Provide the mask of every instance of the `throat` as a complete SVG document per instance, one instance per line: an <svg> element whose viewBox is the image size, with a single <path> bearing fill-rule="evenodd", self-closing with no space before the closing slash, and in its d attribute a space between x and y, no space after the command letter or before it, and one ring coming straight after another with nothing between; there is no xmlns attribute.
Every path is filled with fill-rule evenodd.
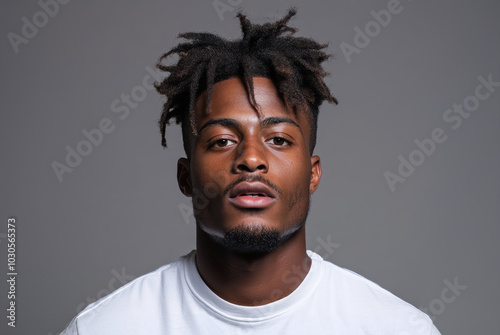
<svg viewBox="0 0 500 335"><path fill-rule="evenodd" d="M229 251L209 238L203 237L204 232L199 232L197 236L197 248L196 263L199 274L207 286L219 297L234 304L246 306L255 306L262 305L282 299L294 291L302 282L309 271L311 264L311 259L307 256L305 248L305 237L302 227L299 234L295 235L281 247L270 253L259 255L243 255ZM291 274L284 278L285 273Z"/></svg>

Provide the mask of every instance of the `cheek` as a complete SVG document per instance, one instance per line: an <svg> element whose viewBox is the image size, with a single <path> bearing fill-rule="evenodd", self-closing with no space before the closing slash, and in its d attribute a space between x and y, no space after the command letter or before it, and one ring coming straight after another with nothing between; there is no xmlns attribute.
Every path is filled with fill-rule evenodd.
<svg viewBox="0 0 500 335"><path fill-rule="evenodd" d="M297 185L297 187L301 187L305 184L309 185L310 180L311 176L311 170L310 159L308 156L303 158L300 160L294 160L296 161L289 160L284 163L281 160L279 163L281 167L280 175L283 175L289 183L293 183Z"/></svg>
<svg viewBox="0 0 500 335"><path fill-rule="evenodd" d="M298 209L296 206L300 207L299 211L303 211L304 205L307 209L310 192L310 184L311 174L309 164L295 164L291 163L280 176L282 176L283 194L286 199L287 205L291 211L294 207Z"/></svg>
<svg viewBox="0 0 500 335"><path fill-rule="evenodd" d="M222 197L225 189L230 182L229 174L223 170L221 164L215 165L205 162L198 161L196 164L199 168L192 169L193 173L191 174L194 189L193 193L195 193L206 201L210 201L213 199Z"/></svg>
<svg viewBox="0 0 500 335"><path fill-rule="evenodd" d="M234 159L230 154L224 155L218 154L214 155L203 153L198 153L196 160L192 159L191 164L191 171L194 171L193 176L193 181L196 180L202 183L213 183L220 185L228 184L230 179L231 164Z"/></svg>
<svg viewBox="0 0 500 335"><path fill-rule="evenodd" d="M289 210L293 210L301 212L306 208L308 208L309 204L309 195L310 197L309 188L309 184L305 181L302 183L296 184L294 189L289 192L289 197L288 204Z"/></svg>

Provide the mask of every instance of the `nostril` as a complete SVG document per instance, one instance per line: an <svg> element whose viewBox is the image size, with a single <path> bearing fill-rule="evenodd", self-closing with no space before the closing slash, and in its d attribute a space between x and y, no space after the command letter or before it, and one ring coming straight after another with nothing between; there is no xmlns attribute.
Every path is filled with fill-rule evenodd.
<svg viewBox="0 0 500 335"><path fill-rule="evenodd" d="M242 164L240 164L237 166L238 170L246 171L249 171L249 169L246 165Z"/></svg>
<svg viewBox="0 0 500 335"><path fill-rule="evenodd" d="M245 164L238 164L237 167L238 170L241 171L246 171L251 172L257 170L265 170L267 169L265 164L260 164L255 167Z"/></svg>

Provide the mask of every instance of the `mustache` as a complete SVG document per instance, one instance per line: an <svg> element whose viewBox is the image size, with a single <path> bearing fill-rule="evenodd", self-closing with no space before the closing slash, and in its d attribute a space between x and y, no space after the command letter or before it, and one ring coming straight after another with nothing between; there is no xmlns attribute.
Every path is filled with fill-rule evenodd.
<svg viewBox="0 0 500 335"><path fill-rule="evenodd" d="M254 182L256 181L261 182L265 184L275 191L279 196L281 199L282 195L282 191L274 184L265 178L259 175L247 175L239 178L229 184L224 191L223 194L226 195L230 192L231 189L241 182Z"/></svg>

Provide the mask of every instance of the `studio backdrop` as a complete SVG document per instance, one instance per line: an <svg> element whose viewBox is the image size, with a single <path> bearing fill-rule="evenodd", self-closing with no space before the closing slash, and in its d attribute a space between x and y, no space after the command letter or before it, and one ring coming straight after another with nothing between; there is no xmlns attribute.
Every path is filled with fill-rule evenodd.
<svg viewBox="0 0 500 335"><path fill-rule="evenodd" d="M429 314L443 334L497 334L500 327L500 147L500 5L499 1L432 0L296 1L291 0L91 1L42 0L38 1L2 1L0 15L1 38L0 115L0 262L2 271L0 289L0 334L59 334L77 313L88 305L138 277L195 249L195 224L190 199L180 194L176 179L177 159L184 156L180 128L175 125L167 127L168 149L162 149L157 123L164 102L151 85L165 76L154 67L160 55L179 43L178 33L208 31L232 39L240 37L240 28L235 16L240 9L253 21L262 23L280 18L293 6L299 11L290 23L299 29L298 34L327 44L332 57L324 66L330 74L326 81L340 105L321 105L316 153L321 157L323 174L319 189L314 195L306 227L308 248L334 263L357 272Z"/></svg>

